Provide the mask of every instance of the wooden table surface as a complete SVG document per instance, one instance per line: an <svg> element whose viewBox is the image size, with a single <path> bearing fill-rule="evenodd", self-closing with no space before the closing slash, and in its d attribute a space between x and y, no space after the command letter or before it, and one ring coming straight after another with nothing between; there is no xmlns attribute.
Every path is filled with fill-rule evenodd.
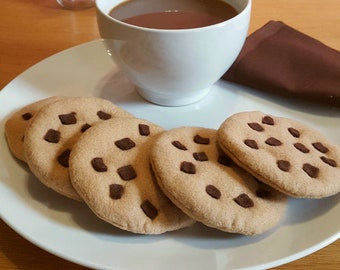
<svg viewBox="0 0 340 270"><path fill-rule="evenodd" d="M80 11L71 11L62 9L54 0L1 0L0 5L0 90L13 79L28 68L47 57L70 47L99 38L94 8ZM269 20L280 20L293 27L321 41L334 49L340 50L340 0L253 0L253 8L250 29L250 33L259 28ZM47 269L51 270L58 269L88 269L57 257L35 246L17 234L0 219L0 269L4 270L25 269ZM334 243L308 256L274 269L340 269L340 239Z"/></svg>

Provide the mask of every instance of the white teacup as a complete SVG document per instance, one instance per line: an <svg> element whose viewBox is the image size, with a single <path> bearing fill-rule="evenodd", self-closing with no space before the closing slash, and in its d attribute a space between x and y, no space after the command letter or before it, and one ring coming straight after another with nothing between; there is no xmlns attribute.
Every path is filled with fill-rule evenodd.
<svg viewBox="0 0 340 270"><path fill-rule="evenodd" d="M198 28L175 30L160 30L134 26L115 19L109 16L109 12L125 0L96 0L98 27L108 52L130 81L136 85L138 93L147 100L153 103L166 106L178 106L193 103L201 99L208 94L211 86L225 73L235 60L243 45L247 35L251 10L251 0L223 0L231 5L238 11L238 15L226 21L209 26Z"/></svg>

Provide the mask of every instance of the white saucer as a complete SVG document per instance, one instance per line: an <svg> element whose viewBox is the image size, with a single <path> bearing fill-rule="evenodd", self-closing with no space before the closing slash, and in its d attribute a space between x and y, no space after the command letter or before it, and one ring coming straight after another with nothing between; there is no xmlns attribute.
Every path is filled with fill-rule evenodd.
<svg viewBox="0 0 340 270"><path fill-rule="evenodd" d="M269 114L293 118L315 127L339 145L340 127L340 110L333 108L323 107L280 99L261 94L257 91L221 81L215 84L209 94L198 103L182 107L164 107L151 104L143 100L106 54L101 41L97 40L59 53L33 66L10 83L0 93L0 133L0 210L1 218L22 236L38 246L60 257L85 266L100 269L118 269L122 270L143 269L183 270L246 269L268 269L298 259L326 246L340 238L340 194L322 200L306 200L290 199L287 214L281 225L262 235L250 237L224 233L198 224L193 227L157 236L149 236L135 235L119 230L95 217L85 205L62 197L46 188L35 179L24 164L13 158L8 149L4 136L4 123L11 113L22 106L42 98L53 95L96 96L108 99L139 117L152 121L168 129L179 126L202 126L216 129L227 116L240 111L260 110Z"/></svg>

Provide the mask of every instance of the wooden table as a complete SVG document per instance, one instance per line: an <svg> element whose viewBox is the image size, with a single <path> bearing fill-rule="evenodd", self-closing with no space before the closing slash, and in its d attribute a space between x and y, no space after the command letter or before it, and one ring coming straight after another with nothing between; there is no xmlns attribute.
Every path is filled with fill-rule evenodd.
<svg viewBox="0 0 340 270"><path fill-rule="evenodd" d="M99 38L96 21L94 8L80 11L71 11L62 9L54 0L1 0L0 5L0 90L13 79L29 67L43 59L67 48L92 40ZM340 22L340 0L253 0L253 8L250 33L259 28L269 20L281 20L291 26L315 38L340 51L340 32L339 28ZM0 269L4 270L25 269L47 269L51 270L58 269L87 269L59 258L35 246L17 234L0 219ZM340 269L340 239L338 241L313 254L291 263L275 268L276 269Z"/></svg>

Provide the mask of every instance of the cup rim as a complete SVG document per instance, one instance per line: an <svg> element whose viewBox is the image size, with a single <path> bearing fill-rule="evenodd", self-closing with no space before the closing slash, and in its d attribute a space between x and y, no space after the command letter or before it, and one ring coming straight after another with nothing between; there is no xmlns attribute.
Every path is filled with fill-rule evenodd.
<svg viewBox="0 0 340 270"><path fill-rule="evenodd" d="M99 2L102 0L97 0L95 5L96 7L97 12L99 12L110 21L113 21L118 24L125 27L137 30L142 30L146 32L170 33L186 32L190 32L206 30L213 28L217 28L225 26L224 25L232 23L240 17L245 13L250 11L252 4L252 0L246 0L247 2L244 8L235 16L231 18L221 22L215 24L202 27L191 28L183 29L165 29L151 28L133 25L124 22L114 18L110 16L99 7Z"/></svg>

